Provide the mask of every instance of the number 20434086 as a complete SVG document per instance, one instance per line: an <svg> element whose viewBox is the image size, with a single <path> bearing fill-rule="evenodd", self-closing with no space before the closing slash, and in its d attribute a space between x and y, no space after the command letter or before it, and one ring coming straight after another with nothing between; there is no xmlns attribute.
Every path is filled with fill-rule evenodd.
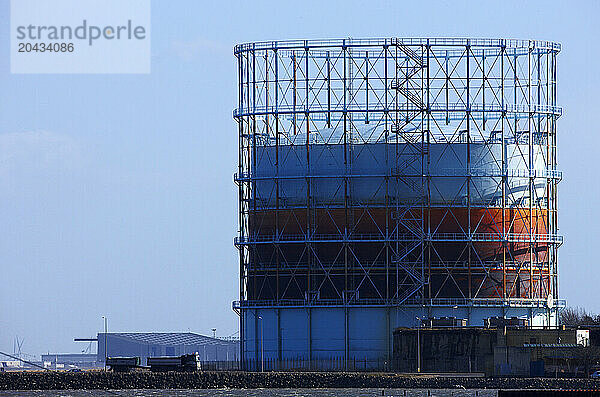
<svg viewBox="0 0 600 397"><path fill-rule="evenodd" d="M18 43L18 52L74 52L74 44L72 43L24 43L20 42L22 43Z"/></svg>

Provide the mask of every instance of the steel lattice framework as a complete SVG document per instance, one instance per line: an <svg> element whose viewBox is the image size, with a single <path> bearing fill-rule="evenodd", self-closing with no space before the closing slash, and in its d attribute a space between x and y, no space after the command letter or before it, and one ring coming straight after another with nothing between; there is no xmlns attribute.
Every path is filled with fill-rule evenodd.
<svg viewBox="0 0 600 397"><path fill-rule="evenodd" d="M239 188L239 235L234 241L240 252L240 299L235 308L268 307L439 305L512 305L546 307L549 298L558 299L557 256L562 239L557 233L557 187L562 175L556 168L556 123L562 112L556 105L556 58L561 46L553 42L493 39L384 39L303 40L253 43L236 46L240 99L234 114L239 130L239 169L234 178Z"/></svg>

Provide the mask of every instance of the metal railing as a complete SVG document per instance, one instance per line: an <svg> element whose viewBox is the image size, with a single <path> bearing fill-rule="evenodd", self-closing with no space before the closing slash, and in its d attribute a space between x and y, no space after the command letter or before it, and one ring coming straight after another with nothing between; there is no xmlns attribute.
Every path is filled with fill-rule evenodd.
<svg viewBox="0 0 600 397"><path fill-rule="evenodd" d="M252 300L234 301L231 306L236 310L249 308L288 307L304 307L308 306L317 307L345 307L350 306L373 307L393 307L400 306L405 307L409 306L420 307L507 307L523 307L546 308L548 307L546 298L529 299L527 298L474 298L470 299L466 298L447 298L423 299L411 297L411 298L399 300L394 299L361 298L351 299L314 299L310 300L302 299L259 300ZM552 306L560 308L566 307L566 300L562 299L555 299Z"/></svg>
<svg viewBox="0 0 600 397"><path fill-rule="evenodd" d="M473 261L470 265L466 262L462 261L460 262L433 262L426 264L426 268L435 269L466 270L471 266L473 271L476 267L482 271L499 270L518 270L523 264L522 262L510 261L503 262L499 261ZM368 262L368 267L370 271L377 270L385 270L395 266L396 263L400 263L406 266L411 266L415 268L419 268L424 265L421 261L417 261L405 259L401 260L396 260L392 259L389 263L381 262ZM249 270L255 271L259 270L268 271L272 271L291 266L285 262L280 263L270 262L259 262L257 263L250 263L247 265ZM338 263L320 262L319 267L327 269L328 272L332 270L343 270L347 264L342 262ZM546 264L546 262L541 262L533 261L533 267L536 268Z"/></svg>
<svg viewBox="0 0 600 397"><path fill-rule="evenodd" d="M320 242L332 243L337 242L406 242L419 241L442 242L510 242L563 244L563 236L555 234L510 233L506 233L504 236L500 233L465 233L436 233L427 235L405 234L384 236L386 235L378 233L370 234L313 234L309 235L303 234L263 234L251 236L239 236L234 238L234 245L241 245L256 244L265 243L269 244L276 243L297 243Z"/></svg>
<svg viewBox="0 0 600 397"><path fill-rule="evenodd" d="M309 57L315 59L333 59L344 56L342 47L317 48L310 47ZM434 57L448 59L460 58L465 56L465 49L457 46L453 47L438 48L442 54L436 52L436 48L434 47L430 59ZM543 54L549 49L541 48L530 49L523 47L517 48L509 48L505 49L504 56L519 56ZM473 57L480 57L484 56L488 57L499 56L501 52L501 47L491 47L472 47L470 51ZM346 54L354 59L373 59L373 47L355 47ZM280 57L296 57L296 59L301 60L306 56L306 51L297 49L278 49L276 50ZM413 58L401 51L393 54L393 59L395 59L397 64L403 63ZM426 66L427 59L424 53L423 64ZM274 51L271 49L260 49L257 51ZM441 77L431 77L432 81Z"/></svg>
<svg viewBox="0 0 600 397"><path fill-rule="evenodd" d="M237 118L245 116L258 115L282 115L291 114L304 115L308 112L312 114L315 113L338 113L343 112L350 113L365 112L374 113L378 112L382 113L391 112L418 112L428 110L433 113L438 112L443 114L438 116L441 120L446 118L446 112L458 112L465 113L468 111L472 113L512 113L523 114L526 118L531 113L551 115L558 116L562 116L562 108L558 106L538 104L506 104L502 105L494 104L485 104L475 103L468 105L461 102L447 104L439 103L430 104L428 108L424 108L411 103L404 103L397 106L390 106L386 107L380 104L369 104L352 102L345 107L339 106L328 106L323 104L313 103L309 105L296 105L282 104L266 106L254 106L250 108L239 107L233 110L233 117ZM436 118L435 114L431 117Z"/></svg>
<svg viewBox="0 0 600 397"><path fill-rule="evenodd" d="M338 174L310 174L288 175L253 175L249 172L245 173L234 173L234 180L235 182L255 180L300 180L324 178L324 179L345 178L378 178L401 177L409 177L420 178L424 176L431 177L486 177L499 178L503 177L520 178L553 179L561 180L563 175L562 171L556 170L532 169L509 169L504 172L497 168L482 169L476 166L472 166L470 170L463 168L448 168L437 170L433 173L423 174L415 174L402 173L402 169L394 172L375 174L358 174L350 172L346 172Z"/></svg>
<svg viewBox="0 0 600 397"><path fill-rule="evenodd" d="M561 44L548 41L513 39L466 38L360 38L356 39L352 38L344 39L328 39L294 40L268 41L238 44L234 48L234 54L238 54L244 52L257 50L274 49L282 50L289 49L302 49L328 47L359 47L382 46L392 46L396 45L401 46L464 46L510 48L522 48L531 49L535 48L551 50L557 52L561 50Z"/></svg>

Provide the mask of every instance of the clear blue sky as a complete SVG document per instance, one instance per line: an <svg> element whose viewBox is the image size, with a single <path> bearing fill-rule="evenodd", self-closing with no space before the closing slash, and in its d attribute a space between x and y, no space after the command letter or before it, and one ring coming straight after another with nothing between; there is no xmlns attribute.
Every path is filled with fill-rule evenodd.
<svg viewBox="0 0 600 397"><path fill-rule="evenodd" d="M236 103L236 64L231 50L235 43L259 40L309 38L441 36L539 39L561 42L564 48L558 59L558 101L565 111L559 122L559 168L565 172L560 188L560 231L567 239L560 252L561 294L569 303L600 312L598 251L600 246L597 175L600 141L596 121L600 102L599 1L509 1L337 2L315 1L276 2L180 1L156 0L152 2L152 73L148 75L11 75L9 64L9 0L0 1L0 85L0 350L12 351L14 336L24 338L23 350L29 353L76 352L86 347L72 342L73 337L90 337L102 329L101 315L108 315L110 331L192 331L209 334L214 327L221 336L237 332L237 318L231 309L231 301L237 298L238 259L232 241L237 229L237 192L232 181L237 159L237 129L230 113Z"/></svg>

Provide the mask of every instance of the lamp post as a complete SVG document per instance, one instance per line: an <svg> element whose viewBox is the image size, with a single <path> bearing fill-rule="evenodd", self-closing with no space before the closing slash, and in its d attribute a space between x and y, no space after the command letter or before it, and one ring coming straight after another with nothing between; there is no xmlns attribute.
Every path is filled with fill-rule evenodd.
<svg viewBox="0 0 600 397"><path fill-rule="evenodd" d="M421 367L420 348L420 330L421 322L419 317L416 317L417 323L417 372L420 373L421 371Z"/></svg>
<svg viewBox="0 0 600 397"><path fill-rule="evenodd" d="M261 340L261 372L264 372L264 358L263 331L263 320L262 316L258 316L259 321L260 319L261 336L260 334Z"/></svg>
<svg viewBox="0 0 600 397"><path fill-rule="evenodd" d="M102 317L104 321L104 369L106 372L107 363L106 365L107 359L107 318L106 316L102 316Z"/></svg>

